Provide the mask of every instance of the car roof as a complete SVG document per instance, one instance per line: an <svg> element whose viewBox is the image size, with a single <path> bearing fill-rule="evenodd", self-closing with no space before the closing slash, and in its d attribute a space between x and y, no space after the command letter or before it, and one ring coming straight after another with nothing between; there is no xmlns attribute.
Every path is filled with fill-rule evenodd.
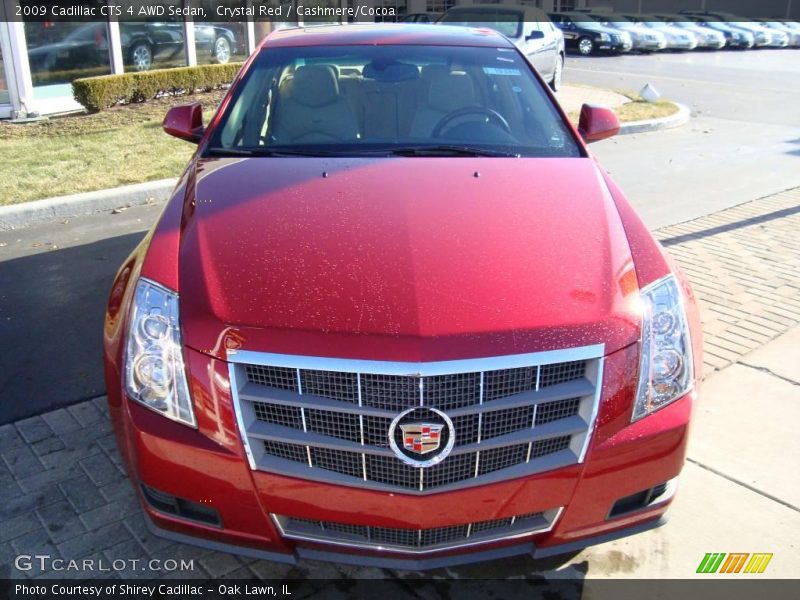
<svg viewBox="0 0 800 600"><path fill-rule="evenodd" d="M513 47L513 43L492 29L424 24L341 24L286 28L276 30L269 34L262 43L261 47L292 47L315 46L356 45L418 45L504 47Z"/></svg>

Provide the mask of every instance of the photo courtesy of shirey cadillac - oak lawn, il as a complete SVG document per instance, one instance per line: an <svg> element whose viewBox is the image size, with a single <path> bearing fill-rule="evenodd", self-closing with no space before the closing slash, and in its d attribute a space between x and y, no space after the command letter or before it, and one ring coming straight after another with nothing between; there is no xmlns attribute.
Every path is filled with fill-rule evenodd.
<svg viewBox="0 0 800 600"><path fill-rule="evenodd" d="M510 40L486 28L355 25L277 30L269 36L245 64L210 123L204 128L200 104L174 107L163 122L166 132L199 145L156 225L121 267L112 287L105 324L105 366L111 415L122 455L153 530L164 537L287 562L303 558L423 569L527 553L541 558L660 526L677 487L702 365L699 318L689 284L585 145L616 134L620 124L609 110L585 105L574 129L547 86Z"/></svg>

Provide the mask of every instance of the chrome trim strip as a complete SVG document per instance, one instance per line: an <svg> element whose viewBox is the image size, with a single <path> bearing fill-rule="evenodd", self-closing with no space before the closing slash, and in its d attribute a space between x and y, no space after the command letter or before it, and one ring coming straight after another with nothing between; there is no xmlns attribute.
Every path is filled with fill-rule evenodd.
<svg viewBox="0 0 800 600"><path fill-rule="evenodd" d="M333 358L267 353L231 349L227 349L228 362L247 364L316 370L390 375L421 376L443 375L528 367L581 360L596 359L604 355L604 343L582 347L525 354L507 355L493 357L430 362L407 362Z"/></svg>
<svg viewBox="0 0 800 600"><path fill-rule="evenodd" d="M595 392L593 400L592 409L584 443L578 458L578 464L583 463L596 427L596 418L599 411L599 404L602 396L603 378L603 370L605 357L601 356L597 361L597 372L594 383L595 387Z"/></svg>
<svg viewBox="0 0 800 600"><path fill-rule="evenodd" d="M228 362L228 371L230 383L230 387L234 408L234 412L237 426L239 430L240 438L243 442L245 453L251 470L257 470L257 466L250 447L249 438L247 434L247 429L244 424L243 415L239 398L239 386L236 375L236 364L232 362Z"/></svg>
<svg viewBox="0 0 800 600"><path fill-rule="evenodd" d="M286 533L275 513L270 513L270 517L278 531L283 538L342 547L348 547L352 548L413 555L424 555L453 549L468 548L488 543L518 539L532 535L551 531L557 522L563 511L564 507L558 507L556 513L546 527L530 529L510 534L504 534L493 536L488 536L475 541L468 541L464 543L455 543L443 544L422 549L377 544L367 541L351 541L332 539L306 534L300 534ZM420 537L423 530L418 530Z"/></svg>

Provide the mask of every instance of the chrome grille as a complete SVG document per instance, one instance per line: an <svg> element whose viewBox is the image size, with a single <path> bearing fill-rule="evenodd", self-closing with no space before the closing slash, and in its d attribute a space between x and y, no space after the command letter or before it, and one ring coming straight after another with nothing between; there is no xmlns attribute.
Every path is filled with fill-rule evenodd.
<svg viewBox="0 0 800 600"><path fill-rule="evenodd" d="M339 545L352 545L367 549L371 548L388 551L417 553L437 551L453 547L485 543L511 537L519 537L549 530L559 515L561 509L553 509L491 520L425 529L393 528L306 519L280 515L271 515L285 537L305 541L335 543Z"/></svg>
<svg viewBox="0 0 800 600"><path fill-rule="evenodd" d="M241 351L229 353L231 382L237 417L252 468L302 478L354 486L421 494L487 483L528 475L580 462L587 446L599 397L602 372L602 345L561 351L436 363L399 363L262 354ZM420 419L428 407L443 411L453 422L455 444L450 455L437 464L423 469L403 463L390 448L388 433L392 422L402 411L417 407Z"/></svg>

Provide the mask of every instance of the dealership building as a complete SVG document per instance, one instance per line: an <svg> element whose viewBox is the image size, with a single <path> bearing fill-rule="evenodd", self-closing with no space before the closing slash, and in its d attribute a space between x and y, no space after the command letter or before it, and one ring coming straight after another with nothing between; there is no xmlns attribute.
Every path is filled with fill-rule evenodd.
<svg viewBox="0 0 800 600"><path fill-rule="evenodd" d="M0 0L0 119L16 119L81 109L72 97L71 82L76 78L209 63L242 60L276 24L253 19L237 22L201 22L187 17L156 17L145 22L119 22L113 19L75 22L68 17L45 20L41 17L18 18L19 6L33 6L35 2L24 0ZM509 4L533 6L549 11L562 11L585 7L644 12L714 9L750 16L756 11L760 15L800 19L800 1L783 0L602 0L440 0L222 0L218 2L205 2L205 6L223 5L283 8L286 15L290 3L346 7L355 5L379 8L393 8L398 19L411 14L428 12L441 13L453 6L477 3ZM99 14L99 7L127 6L122 0L74 0L71 5L92 8ZM184 0L158 0L159 5L182 9ZM296 18L288 24L299 24Z"/></svg>

